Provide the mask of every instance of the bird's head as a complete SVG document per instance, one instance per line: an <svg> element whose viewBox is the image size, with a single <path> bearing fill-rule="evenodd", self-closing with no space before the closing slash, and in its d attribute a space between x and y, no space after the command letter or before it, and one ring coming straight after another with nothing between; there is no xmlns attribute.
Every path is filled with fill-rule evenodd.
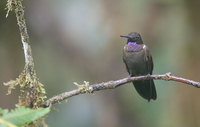
<svg viewBox="0 0 200 127"><path fill-rule="evenodd" d="M141 37L139 33L135 32L132 32L127 35L129 36L119 36L121 37L129 39L127 41L127 45L129 42L132 43L130 42L134 43L135 42L137 44L143 44L142 38Z"/></svg>

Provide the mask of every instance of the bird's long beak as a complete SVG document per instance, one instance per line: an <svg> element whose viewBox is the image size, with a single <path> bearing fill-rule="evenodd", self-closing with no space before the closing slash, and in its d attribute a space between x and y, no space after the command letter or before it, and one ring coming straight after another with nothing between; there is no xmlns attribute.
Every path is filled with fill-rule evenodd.
<svg viewBox="0 0 200 127"><path fill-rule="evenodd" d="M130 37L129 36L125 36L121 35L120 37L126 38L129 39Z"/></svg>

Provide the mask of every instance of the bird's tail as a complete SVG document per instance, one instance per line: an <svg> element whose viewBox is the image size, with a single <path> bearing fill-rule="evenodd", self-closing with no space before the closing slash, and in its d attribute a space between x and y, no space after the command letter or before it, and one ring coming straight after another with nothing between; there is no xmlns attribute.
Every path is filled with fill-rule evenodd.
<svg viewBox="0 0 200 127"><path fill-rule="evenodd" d="M135 87L136 90L140 95L141 96L149 101L150 101L150 99L156 100L157 97L156 90L154 83L154 81L152 80L144 80L140 81L133 81L133 83Z"/></svg>

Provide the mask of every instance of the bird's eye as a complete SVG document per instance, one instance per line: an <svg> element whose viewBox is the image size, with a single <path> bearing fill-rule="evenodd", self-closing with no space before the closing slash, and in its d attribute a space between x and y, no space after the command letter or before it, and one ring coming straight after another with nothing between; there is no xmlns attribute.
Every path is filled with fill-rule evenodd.
<svg viewBox="0 0 200 127"><path fill-rule="evenodd" d="M138 36L136 36L136 40L139 40L140 37Z"/></svg>

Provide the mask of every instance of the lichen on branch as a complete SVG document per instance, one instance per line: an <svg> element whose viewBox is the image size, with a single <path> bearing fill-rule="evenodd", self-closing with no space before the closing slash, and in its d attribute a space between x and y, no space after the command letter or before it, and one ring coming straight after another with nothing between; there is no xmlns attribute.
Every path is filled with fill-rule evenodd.
<svg viewBox="0 0 200 127"><path fill-rule="evenodd" d="M25 65L24 69L20 75L15 79L3 84L9 87L8 90L8 94L10 94L12 89L13 89L17 86L20 86L20 93L18 106L25 106L30 107L35 109L40 107L39 106L44 102L45 97L46 99L45 93L45 89L44 89L42 84L39 81L36 75L36 71L35 71L31 48L29 39L29 35L28 35L26 23L24 15L24 8L22 4L22 0L8 0L7 3L7 12L6 17L7 17L10 11L14 10L17 19L17 23L19 27L21 37L21 41L23 46L25 59Z"/></svg>

